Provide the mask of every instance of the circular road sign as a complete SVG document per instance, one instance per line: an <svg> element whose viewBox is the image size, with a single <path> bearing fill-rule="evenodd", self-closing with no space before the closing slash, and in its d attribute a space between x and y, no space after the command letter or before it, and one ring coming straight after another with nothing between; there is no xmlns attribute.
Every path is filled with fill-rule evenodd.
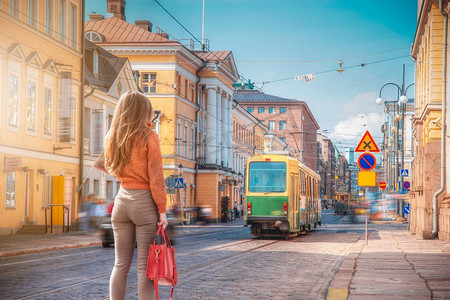
<svg viewBox="0 0 450 300"><path fill-rule="evenodd" d="M406 189L410 189L411 185L412 184L408 181L405 181L403 184L403 188Z"/></svg>
<svg viewBox="0 0 450 300"><path fill-rule="evenodd" d="M384 181L380 181L378 184L379 188L384 189L387 187L387 183Z"/></svg>
<svg viewBox="0 0 450 300"><path fill-rule="evenodd" d="M370 153L364 153L360 155L357 162L359 167L364 171L370 171L375 168L376 164L376 159L374 155Z"/></svg>
<svg viewBox="0 0 450 300"><path fill-rule="evenodd" d="M409 206L405 206L403 210L404 214L408 215L410 212L410 207Z"/></svg>

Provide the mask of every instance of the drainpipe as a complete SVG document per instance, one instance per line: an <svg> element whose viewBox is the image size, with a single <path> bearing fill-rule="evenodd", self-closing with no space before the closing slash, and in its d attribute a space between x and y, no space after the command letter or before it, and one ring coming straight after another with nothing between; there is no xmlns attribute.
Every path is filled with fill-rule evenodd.
<svg viewBox="0 0 450 300"><path fill-rule="evenodd" d="M84 38L85 30L85 0L81 0L81 21L82 25L81 40L82 64L81 69L82 70L81 75L81 93L80 105L81 109L80 118L80 132L78 136L80 137L79 142L79 157L80 155L79 164L79 186L77 191L78 193L78 206L80 207L82 196L81 192L83 185L82 180L83 182L84 160L84 109L85 97L84 92L85 82L85 45L84 41L85 37Z"/></svg>
<svg viewBox="0 0 450 300"><path fill-rule="evenodd" d="M442 83L442 117L441 140L441 184L439 189L433 196L433 223L432 238L438 238L438 201L437 197L444 191L446 179L445 176L445 154L446 123L446 98L447 62L447 46L448 24L448 15L443 8L443 0L439 0L439 9L441 13L444 17L444 28L443 51L443 63L442 70L443 68Z"/></svg>

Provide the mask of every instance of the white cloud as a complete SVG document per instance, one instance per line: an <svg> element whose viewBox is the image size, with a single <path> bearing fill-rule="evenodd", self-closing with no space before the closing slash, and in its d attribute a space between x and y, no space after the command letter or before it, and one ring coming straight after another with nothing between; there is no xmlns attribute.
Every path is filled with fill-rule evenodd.
<svg viewBox="0 0 450 300"><path fill-rule="evenodd" d="M378 111L382 110L376 103L375 101L377 97L377 96L376 92L367 92L365 93L361 93L355 96L353 99L343 106L343 112L349 114L357 114L362 112L373 111Z"/></svg>
<svg viewBox="0 0 450 300"><path fill-rule="evenodd" d="M355 149L357 144L367 130L369 131L374 139L377 143L382 140L380 139L382 137L381 130L381 126L384 122L384 118L385 118L383 113L371 113L369 114L364 114L354 115L349 117L345 120L340 122L335 126L333 131L330 135L330 137L336 144L340 141L348 145L354 144ZM345 145L343 148L347 148Z"/></svg>

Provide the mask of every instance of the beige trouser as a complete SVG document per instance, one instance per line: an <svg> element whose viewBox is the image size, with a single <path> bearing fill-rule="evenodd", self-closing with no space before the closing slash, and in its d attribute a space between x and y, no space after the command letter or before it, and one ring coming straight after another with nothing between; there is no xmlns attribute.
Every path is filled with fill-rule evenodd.
<svg viewBox="0 0 450 300"><path fill-rule="evenodd" d="M138 282L138 299L153 299L154 290L153 281L147 278L146 273L149 247L153 240L157 230L158 214L157 207L151 196L150 190L134 189L126 189L121 187L115 199L111 220L114 233L115 247L115 261L110 280L110 300L125 299L126 286L128 274L133 257L135 241L137 242L137 260Z"/></svg>

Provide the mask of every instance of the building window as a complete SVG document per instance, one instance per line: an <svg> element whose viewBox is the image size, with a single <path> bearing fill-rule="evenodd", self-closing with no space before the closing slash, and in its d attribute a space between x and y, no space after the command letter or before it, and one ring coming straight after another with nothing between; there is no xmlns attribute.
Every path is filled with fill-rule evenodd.
<svg viewBox="0 0 450 300"><path fill-rule="evenodd" d="M286 138L280 138L280 140L284 142L285 144L286 142Z"/></svg>
<svg viewBox="0 0 450 300"><path fill-rule="evenodd" d="M275 121L269 121L268 126L269 124L269 130L274 130L275 128Z"/></svg>
<svg viewBox="0 0 450 300"><path fill-rule="evenodd" d="M28 0L28 24L33 27L36 28L37 28L37 0Z"/></svg>
<svg viewBox="0 0 450 300"><path fill-rule="evenodd" d="M71 4L70 7L70 30L70 44L73 49L77 49L77 40L78 36L77 35L78 31L77 24L78 24L77 19L77 8L75 5Z"/></svg>
<svg viewBox="0 0 450 300"><path fill-rule="evenodd" d="M269 114L273 114L277 112L276 111L275 107L269 107Z"/></svg>
<svg viewBox="0 0 450 300"><path fill-rule="evenodd" d="M53 36L53 0L45 0L45 31L47 35Z"/></svg>
<svg viewBox="0 0 450 300"><path fill-rule="evenodd" d="M48 135L52 135L52 127L53 101L53 92L50 88L45 88L44 91L44 126L43 131L44 129L44 134Z"/></svg>
<svg viewBox="0 0 450 300"><path fill-rule="evenodd" d="M9 0L9 11L10 15L15 16L13 17L19 18L20 7L19 6L20 1L18 0Z"/></svg>
<svg viewBox="0 0 450 300"><path fill-rule="evenodd" d="M177 130L176 143L177 151L177 155L181 155L181 139L182 141L181 135L182 137L181 128L181 123L178 123L177 126Z"/></svg>
<svg viewBox="0 0 450 300"><path fill-rule="evenodd" d="M194 159L195 157L195 137L194 139L195 135L195 128L193 127L191 127L191 144L190 142L191 146L191 159Z"/></svg>
<svg viewBox="0 0 450 300"><path fill-rule="evenodd" d="M141 88L144 93L156 93L157 87L157 82L156 84L157 78L157 73L143 73L142 75Z"/></svg>
<svg viewBox="0 0 450 300"><path fill-rule="evenodd" d="M95 110L94 108L93 113L94 111L93 124L93 141L94 139L93 148L93 153L95 154L99 154L102 152L103 148L103 136L104 138L103 131L103 110Z"/></svg>
<svg viewBox="0 0 450 300"><path fill-rule="evenodd" d="M15 172L7 172L6 177L6 208L15 208L15 192L16 194L15 188L16 184L16 179Z"/></svg>
<svg viewBox="0 0 450 300"><path fill-rule="evenodd" d="M76 141L76 120L77 120L76 116L77 108L77 104L76 97L72 96L70 100L70 140L72 141Z"/></svg>
<svg viewBox="0 0 450 300"><path fill-rule="evenodd" d="M188 155L189 136L188 126L186 123L184 130L184 157L188 157L189 153Z"/></svg>
<svg viewBox="0 0 450 300"><path fill-rule="evenodd" d="M18 115L19 109L18 80L18 76L14 75L10 75L9 78L9 84L8 105L8 125L14 127L18 128Z"/></svg>
<svg viewBox="0 0 450 300"><path fill-rule="evenodd" d="M285 130L286 128L286 121L280 121L279 124L279 130Z"/></svg>
<svg viewBox="0 0 450 300"><path fill-rule="evenodd" d="M36 131L36 83L34 82L29 81L27 85L27 98L26 119L26 129L30 131Z"/></svg>
<svg viewBox="0 0 450 300"><path fill-rule="evenodd" d="M286 112L286 107L280 107L280 114L285 114Z"/></svg>
<svg viewBox="0 0 450 300"><path fill-rule="evenodd" d="M66 29L65 25L66 19L66 0L59 0L59 10L58 19L59 23L58 24L58 28L59 38L58 38L60 42L65 43L66 35L65 37Z"/></svg>
<svg viewBox="0 0 450 300"><path fill-rule="evenodd" d="M265 113L265 108L263 107L259 107L258 110L258 114L262 114Z"/></svg>
<svg viewBox="0 0 450 300"><path fill-rule="evenodd" d="M100 35L95 32L90 31L85 34L85 37L90 41L95 43L96 42L102 42L102 39Z"/></svg>
<svg viewBox="0 0 450 300"><path fill-rule="evenodd" d="M97 51L94 51L93 54L93 73L96 78L98 78L99 72L99 56Z"/></svg>
<svg viewBox="0 0 450 300"><path fill-rule="evenodd" d="M247 110L249 113L253 114L254 112L254 108L252 107L248 107Z"/></svg>

